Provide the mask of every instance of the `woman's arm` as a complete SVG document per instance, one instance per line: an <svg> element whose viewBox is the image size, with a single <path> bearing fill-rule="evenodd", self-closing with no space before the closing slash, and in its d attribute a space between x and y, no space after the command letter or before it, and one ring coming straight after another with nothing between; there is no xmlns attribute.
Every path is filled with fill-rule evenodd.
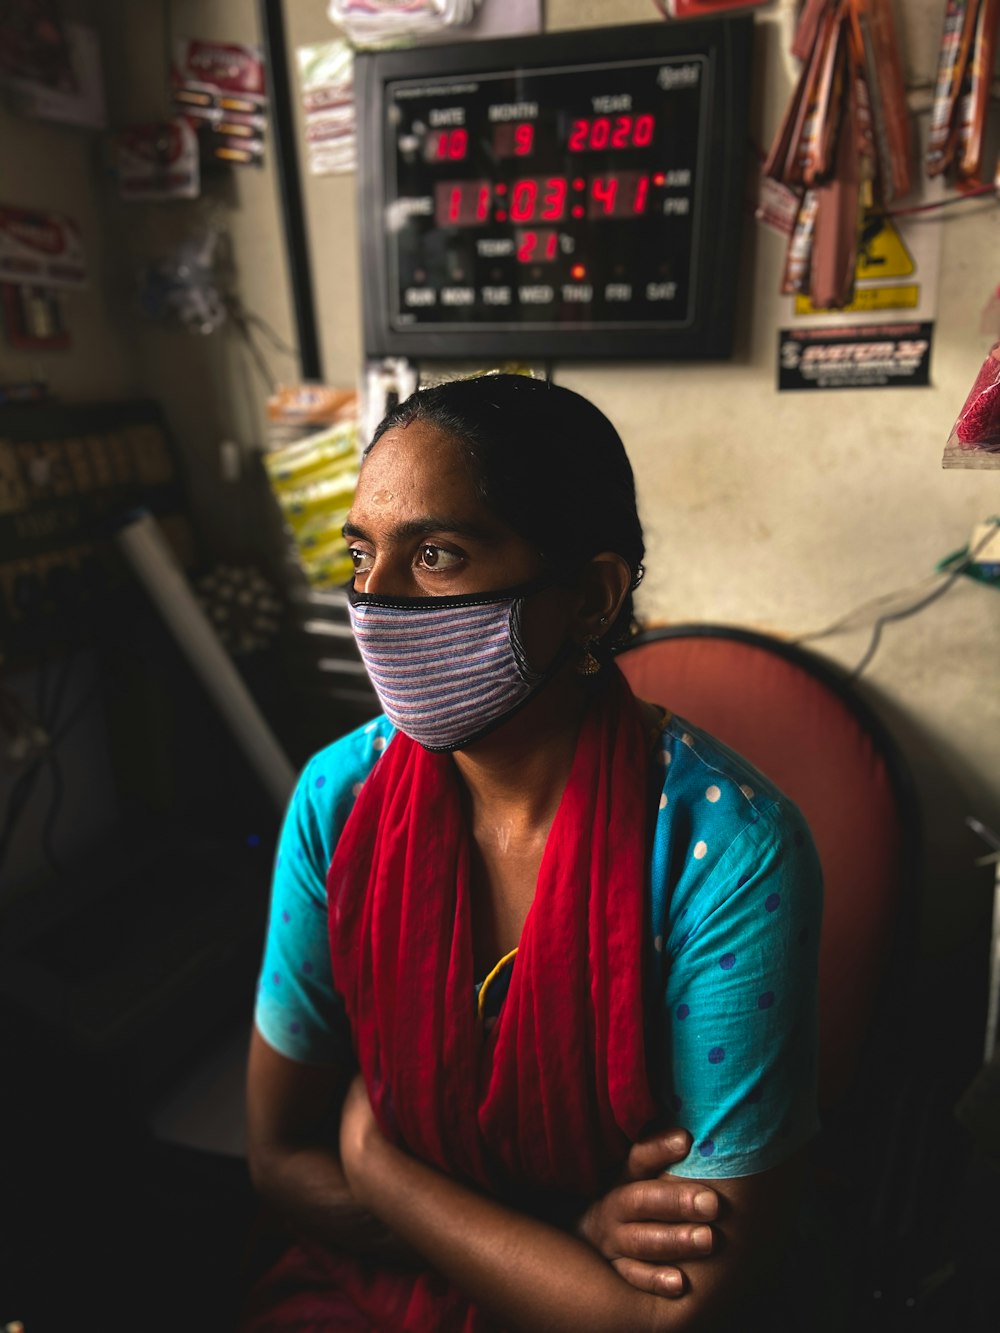
<svg viewBox="0 0 1000 1333"><path fill-rule="evenodd" d="M356 1200L345 1177L335 1142L346 1080L332 1065L310 1065L281 1055L255 1029L251 1041L247 1088L248 1153L252 1178L257 1191L300 1233L310 1235L333 1248L381 1256L386 1263L413 1262L414 1254L380 1221ZM718 1214L719 1199L707 1185L662 1174L687 1154L691 1140L684 1130L672 1130L644 1140L632 1148L620 1183L590 1206L576 1223L576 1234L615 1267L620 1275L642 1289L673 1297L685 1290L685 1278L678 1264L711 1251L710 1221Z"/></svg>
<svg viewBox="0 0 1000 1333"><path fill-rule="evenodd" d="M589 1245L534 1218L526 1217L444 1175L388 1143L377 1128L362 1081L356 1077L348 1091L341 1120L341 1159L352 1197L505 1326L528 1333L569 1333L720 1328L719 1321L746 1311L747 1303L766 1291L781 1257L796 1194L797 1170L792 1163L757 1177L712 1182L721 1199L718 1254L686 1262L687 1285L683 1296L672 1301L633 1286Z"/></svg>
<svg viewBox="0 0 1000 1333"><path fill-rule="evenodd" d="M335 1149L338 1122L347 1080L334 1066L304 1064L285 1057L271 1047L255 1028L252 1034L247 1075L247 1133L250 1174L255 1188L299 1233L312 1236L333 1248L360 1254L377 1254L389 1262L407 1259L404 1247L373 1214L358 1204L352 1194Z"/></svg>

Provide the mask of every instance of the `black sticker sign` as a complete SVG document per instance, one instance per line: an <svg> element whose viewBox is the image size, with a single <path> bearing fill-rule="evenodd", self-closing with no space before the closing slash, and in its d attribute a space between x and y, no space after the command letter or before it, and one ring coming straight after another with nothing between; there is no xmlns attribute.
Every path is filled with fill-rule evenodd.
<svg viewBox="0 0 1000 1333"><path fill-rule="evenodd" d="M911 387L928 386L933 322L913 322L896 324L784 329L779 331L778 390Z"/></svg>

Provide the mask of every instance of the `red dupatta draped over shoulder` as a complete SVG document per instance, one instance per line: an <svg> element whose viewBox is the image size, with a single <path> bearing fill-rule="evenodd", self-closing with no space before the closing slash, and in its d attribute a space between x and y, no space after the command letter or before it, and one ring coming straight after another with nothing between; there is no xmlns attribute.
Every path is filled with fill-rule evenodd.
<svg viewBox="0 0 1000 1333"><path fill-rule="evenodd" d="M356 1052L377 1121L389 1140L438 1168L498 1195L537 1190L596 1197L656 1112L647 1077L644 1043L643 976L648 794L648 746L636 700L620 672L615 668L584 716L567 785L551 828L500 1017L487 1036L475 1010L470 895L470 844L454 762L397 733L367 779L341 836L327 878L333 983L346 1004ZM485 1330L488 1321L462 1296L437 1275L380 1273L361 1261L331 1256L329 1276L379 1330Z"/></svg>

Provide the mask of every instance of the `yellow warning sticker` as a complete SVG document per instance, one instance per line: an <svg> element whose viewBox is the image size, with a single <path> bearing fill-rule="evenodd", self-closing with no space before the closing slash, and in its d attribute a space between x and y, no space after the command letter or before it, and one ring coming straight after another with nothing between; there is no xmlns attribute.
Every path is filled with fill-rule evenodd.
<svg viewBox="0 0 1000 1333"><path fill-rule="evenodd" d="M871 311L918 308L921 288L918 283L906 284L897 281L916 274L916 263L898 228L891 219L875 214L866 217L859 240L855 274L855 293L852 301L835 312L815 305L805 296L795 297L795 314L801 316L828 313L861 313Z"/></svg>
<svg viewBox="0 0 1000 1333"><path fill-rule="evenodd" d="M855 297L851 303L839 309L836 313L856 313L879 310L906 309L915 309L919 306L920 296L920 284L902 284L895 286L855 288ZM820 314L829 312L812 304L808 297L798 296L795 299L795 313L800 316Z"/></svg>
<svg viewBox="0 0 1000 1333"><path fill-rule="evenodd" d="M916 270L916 264L897 227L890 219L880 215L868 215L865 220L859 240L858 255L855 275L858 282L905 278L912 276Z"/></svg>

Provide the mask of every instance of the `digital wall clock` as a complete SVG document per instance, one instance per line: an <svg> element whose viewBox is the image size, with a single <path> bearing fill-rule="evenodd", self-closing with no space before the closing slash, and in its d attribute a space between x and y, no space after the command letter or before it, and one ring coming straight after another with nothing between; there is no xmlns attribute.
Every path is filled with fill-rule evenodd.
<svg viewBox="0 0 1000 1333"><path fill-rule="evenodd" d="M724 358L730 354L742 217L753 20L746 17L712 22L639 25L432 48L360 54L356 64L365 353L425 358L542 357Z"/></svg>

